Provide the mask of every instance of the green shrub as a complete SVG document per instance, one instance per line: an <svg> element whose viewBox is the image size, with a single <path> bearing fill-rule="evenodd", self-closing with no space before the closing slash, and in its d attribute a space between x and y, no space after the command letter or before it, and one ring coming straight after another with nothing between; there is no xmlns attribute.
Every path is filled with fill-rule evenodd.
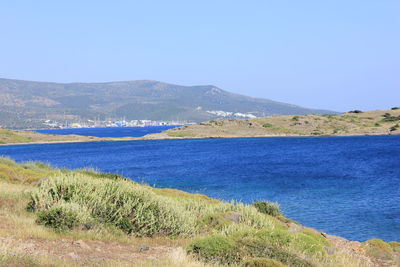
<svg viewBox="0 0 400 267"><path fill-rule="evenodd" d="M278 204L265 201L259 201L252 204L259 212L270 215L275 217L281 215L282 215L279 209Z"/></svg>
<svg viewBox="0 0 400 267"><path fill-rule="evenodd" d="M266 123L262 125L263 127L268 128L272 127L274 126L270 123Z"/></svg>
<svg viewBox="0 0 400 267"><path fill-rule="evenodd" d="M396 110L400 109L400 107L392 107L391 110Z"/></svg>
<svg viewBox="0 0 400 267"><path fill-rule="evenodd" d="M254 258L243 261L243 265L245 267L285 267L285 265L278 261L272 259L264 258Z"/></svg>
<svg viewBox="0 0 400 267"><path fill-rule="evenodd" d="M310 133L313 135L321 135L322 133L322 132L318 130L314 130L314 131Z"/></svg>
<svg viewBox="0 0 400 267"><path fill-rule="evenodd" d="M391 131L395 131L399 129L400 128L399 124L397 124L393 126L389 129Z"/></svg>
<svg viewBox="0 0 400 267"><path fill-rule="evenodd" d="M353 110L351 111L347 112L349 113L363 113L363 111L359 110Z"/></svg>
<svg viewBox="0 0 400 267"><path fill-rule="evenodd" d="M39 212L38 214L37 223L42 224L46 226L54 229L57 231L62 231L69 230L73 228L78 225L79 221L78 220L77 215L71 212L67 212L64 210L60 208L51 208L51 209Z"/></svg>
<svg viewBox="0 0 400 267"><path fill-rule="evenodd" d="M305 260L299 257L295 254L290 252L286 249L278 246L274 246L263 240L256 238L251 238L247 237L249 238L244 238L236 241L238 252L243 257L265 257L273 259L281 262L289 266L302 267L310 267L314 265Z"/></svg>
<svg viewBox="0 0 400 267"><path fill-rule="evenodd" d="M378 127L382 125L380 123L376 123L375 122L374 126Z"/></svg>
<svg viewBox="0 0 400 267"><path fill-rule="evenodd" d="M385 117L383 120L382 118L382 122L395 122L400 120L400 116L391 116L389 117Z"/></svg>
<svg viewBox="0 0 400 267"><path fill-rule="evenodd" d="M215 235L193 241L189 246L188 252L195 255L198 259L207 262L225 264L245 264L247 259L260 258L269 258L285 264L289 266L304 267L314 266L312 264L298 256L296 252L292 252L289 248L293 239L288 232L280 230L274 231L248 229L234 233L227 236Z"/></svg>
<svg viewBox="0 0 400 267"><path fill-rule="evenodd" d="M383 113L385 114L381 116L385 117L383 118L388 118L393 116L391 114L386 112L387 113Z"/></svg>
<svg viewBox="0 0 400 267"><path fill-rule="evenodd" d="M294 121L299 121L299 118L301 117L297 116L293 116L291 120Z"/></svg>
<svg viewBox="0 0 400 267"><path fill-rule="evenodd" d="M229 238L219 235L215 235L195 240L191 243L187 249L188 253L192 254L202 261L216 263L229 264L236 263L240 261L239 255L236 253L235 242Z"/></svg>
<svg viewBox="0 0 400 267"><path fill-rule="evenodd" d="M382 119L382 122L393 122L398 121L400 120L400 116L394 116L389 113L385 113L385 114L381 116L385 118Z"/></svg>
<svg viewBox="0 0 400 267"><path fill-rule="evenodd" d="M234 240L241 240L250 238L251 239L256 239L262 241L265 245L278 247L282 248L284 247L288 247L290 243L292 238L291 236L287 231L283 230L272 230L274 231L266 230L256 230L252 229L250 230L249 229L245 230L239 231L231 235Z"/></svg>
<svg viewBox="0 0 400 267"><path fill-rule="evenodd" d="M34 211L44 212L45 215L54 208L65 203L72 203L80 207L80 209L85 210L87 218L93 218L99 224L110 224L118 227L128 233L133 233L139 236L151 236L155 234L162 234L171 236L180 235L188 235L196 232L195 218L176 201L163 197L157 195L144 187L129 181L104 179L89 178L81 174L65 174L56 178L47 180L40 184L37 190L32 193L31 200L28 205L28 208Z"/></svg>

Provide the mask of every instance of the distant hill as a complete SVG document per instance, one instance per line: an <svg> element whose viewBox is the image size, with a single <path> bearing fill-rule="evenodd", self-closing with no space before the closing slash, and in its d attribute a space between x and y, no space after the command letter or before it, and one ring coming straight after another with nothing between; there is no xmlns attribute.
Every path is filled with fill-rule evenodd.
<svg viewBox="0 0 400 267"><path fill-rule="evenodd" d="M238 137L256 137L279 136L341 136L364 135L396 135L400 134L400 108L395 107L390 110L362 111L353 111L337 115L295 115L275 116L252 119L235 119L215 120L188 126L184 126L172 129L159 133L146 135L140 139L169 139L192 138L215 138Z"/></svg>
<svg viewBox="0 0 400 267"><path fill-rule="evenodd" d="M197 86L183 86L154 81L145 80L118 82L96 83L62 83L40 82L6 79L0 79L0 126L8 128L41 128L45 119L74 121L92 119L104 120L108 118L112 119L123 118L127 120L141 119L158 120L181 120L198 122L215 119L228 118L262 117L272 115L335 114L334 111L310 109L298 106L265 99L255 98L234 94L211 85Z"/></svg>

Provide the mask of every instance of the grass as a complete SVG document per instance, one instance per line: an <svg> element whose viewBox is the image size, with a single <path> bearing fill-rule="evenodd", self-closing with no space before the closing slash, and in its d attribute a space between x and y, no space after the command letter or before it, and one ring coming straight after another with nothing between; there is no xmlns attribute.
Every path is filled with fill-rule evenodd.
<svg viewBox="0 0 400 267"><path fill-rule="evenodd" d="M196 135L192 133L186 132L182 132L168 131L167 134L168 136L173 137L195 137Z"/></svg>
<svg viewBox="0 0 400 267"><path fill-rule="evenodd" d="M32 138L19 135L15 132L10 130L4 129L0 129L0 144L15 143L24 143L31 142L32 140Z"/></svg>
<svg viewBox="0 0 400 267"><path fill-rule="evenodd" d="M392 260L393 258L393 250L391 245L379 239L373 239L366 241L363 246L367 253L369 255L375 258L383 260Z"/></svg>
<svg viewBox="0 0 400 267"><path fill-rule="evenodd" d="M44 164L39 162L26 162L22 164L18 164L14 161L8 158L0 157L0 181L12 183L17 183L28 184L53 175L60 172L62 170L55 170L50 168L50 166Z"/></svg>
<svg viewBox="0 0 400 267"><path fill-rule="evenodd" d="M72 171L55 169L43 164L33 162L18 164L8 158L0 158L0 170L4 177L0 182L0 237L12 237L21 240L37 239L58 242L63 239L70 240L94 240L118 242L119 246L126 244L149 246L173 247L172 253L163 256L157 262L145 259L138 266L201 266L230 264L236 266L362 266L353 256L337 252L333 255L328 255L325 251L325 247L333 246L327 239L313 229L303 228L297 232L289 232L287 224L291 222L281 214L277 205L264 201L257 202L251 205L235 202L222 202L202 195L186 193L178 190L154 188L133 182L118 175L104 174L89 169ZM14 252L14 247L0 249L0 264L36 266L51 266L50 262L55 262L57 266L75 266L76 262L64 262L47 255L33 257ZM379 259L393 260L393 254L400 247L397 242L388 243L371 239L363 245L369 256ZM127 262L110 259L104 264L119 266L130 266ZM15 179L17 174L24 178Z"/></svg>

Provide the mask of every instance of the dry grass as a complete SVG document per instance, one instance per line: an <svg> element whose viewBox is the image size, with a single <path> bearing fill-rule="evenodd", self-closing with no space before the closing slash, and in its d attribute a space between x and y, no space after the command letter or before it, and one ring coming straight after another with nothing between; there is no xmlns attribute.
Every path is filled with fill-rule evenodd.
<svg viewBox="0 0 400 267"><path fill-rule="evenodd" d="M212 267L217 265L212 265L204 263L197 261L186 253L184 249L182 247L178 247L174 249L164 258L162 259L155 259L142 261L137 263L137 266L150 267L162 267L166 266L177 267Z"/></svg>
<svg viewBox="0 0 400 267"><path fill-rule="evenodd" d="M66 260L63 260L46 255L29 255L23 250L7 244L0 243L0 266L20 266L33 267L38 266L36 267L43 266L50 267L50 266L54 267L59 266L74 267L78 265L74 263Z"/></svg>

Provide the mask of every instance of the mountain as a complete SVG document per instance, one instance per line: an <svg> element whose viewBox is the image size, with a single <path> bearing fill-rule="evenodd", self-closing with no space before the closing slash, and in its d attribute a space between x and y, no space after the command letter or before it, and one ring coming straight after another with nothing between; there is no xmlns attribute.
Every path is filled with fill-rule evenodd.
<svg viewBox="0 0 400 267"><path fill-rule="evenodd" d="M155 120L169 120L192 121L196 122L229 117L261 117L273 115L333 114L333 111L311 109L261 98L256 98L230 93L212 85L194 86L181 86L156 81L144 80L117 82L95 83L62 83L40 82L6 79L0 79L0 126L10 128L34 128L43 127L43 120L65 120L72 121L92 119L102 120L124 118L128 120L142 119Z"/></svg>

